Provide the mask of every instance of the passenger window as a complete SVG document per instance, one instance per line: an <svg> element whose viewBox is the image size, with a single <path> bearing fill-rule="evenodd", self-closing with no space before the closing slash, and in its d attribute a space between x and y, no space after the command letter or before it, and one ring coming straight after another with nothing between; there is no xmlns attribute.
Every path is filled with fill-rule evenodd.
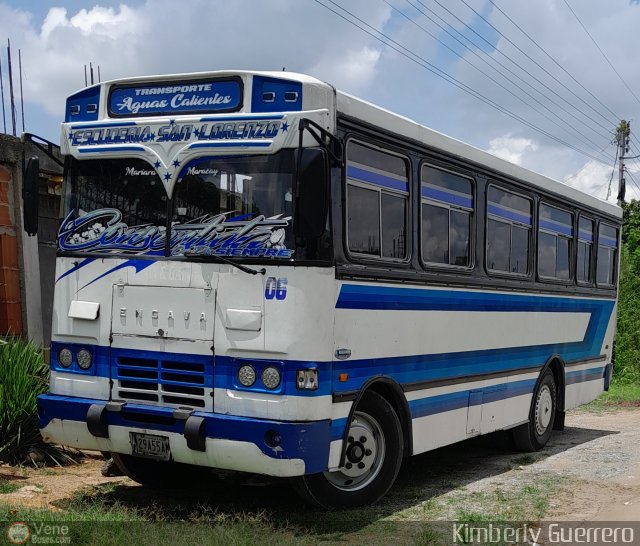
<svg viewBox="0 0 640 546"><path fill-rule="evenodd" d="M487 214L488 218L486 243L487 253L487 268L490 270L524 275L528 274L528 269L532 220L532 200L498 188L494 186L489 186L487 196Z"/></svg>
<svg viewBox="0 0 640 546"><path fill-rule="evenodd" d="M351 252L378 258L403 259L407 256L406 240L409 187L406 159L352 141L348 144L347 155L347 234L348 247Z"/></svg>
<svg viewBox="0 0 640 546"><path fill-rule="evenodd" d="M618 230L611 226L601 223L599 226L598 236L597 267L596 280L599 285L615 285L615 268L617 261L618 235Z"/></svg>
<svg viewBox="0 0 640 546"><path fill-rule="evenodd" d="M422 220L422 258L425 263L469 267L471 263L471 217L473 210L473 189L471 180L456 174L424 165L421 172Z"/></svg>
<svg viewBox="0 0 640 546"><path fill-rule="evenodd" d="M579 221L576 272L578 282L593 283L593 274L591 265L593 257L593 234L594 230L593 221L589 219L580 217Z"/></svg>
<svg viewBox="0 0 640 546"><path fill-rule="evenodd" d="M572 278L570 261L573 237L573 215L566 211L541 203L539 210L538 257L538 274L542 277L557 279L565 281Z"/></svg>

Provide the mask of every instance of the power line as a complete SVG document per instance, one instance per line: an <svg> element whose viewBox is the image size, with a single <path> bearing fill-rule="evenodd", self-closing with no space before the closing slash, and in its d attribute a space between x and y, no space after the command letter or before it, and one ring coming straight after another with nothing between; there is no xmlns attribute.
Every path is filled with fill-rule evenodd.
<svg viewBox="0 0 640 546"><path fill-rule="evenodd" d="M570 107L583 116L588 119L590 117L576 106L568 101L548 85L520 64L515 61L509 56L496 47L481 34L461 19L454 13L445 6L436 0L433 0L443 9L486 44L499 55L504 58L542 87L547 90L570 106ZM605 138L610 138L612 131L608 130L598 123L606 132L605 136L592 127L575 114L560 104L547 94L537 88L510 69L496 58L488 54L486 54L490 59L498 64L525 84L555 106L593 132ZM482 46L476 43L466 36L457 30L432 9L425 4L420 0L414 0L427 10L432 13L463 38L476 47L482 49ZM429 16L407 0L407 2L424 15L433 21Z"/></svg>
<svg viewBox="0 0 640 546"><path fill-rule="evenodd" d="M605 109L611 114L612 114L617 121L621 117L617 115L605 104L588 89L568 71L551 55L519 25L492 0L488 0L492 5L520 31L558 67Z"/></svg>
<svg viewBox="0 0 640 546"><path fill-rule="evenodd" d="M640 187L635 177L631 171L625 170L626 173L629 177L633 184L635 188L635 190L638 196L640 196Z"/></svg>
<svg viewBox="0 0 640 546"><path fill-rule="evenodd" d="M490 22L464 0L459 0L464 4L494 30L528 59L566 90L605 120L605 122L610 123L610 120L609 120L562 82L521 48L514 42L506 36ZM608 129L589 115L584 113L582 114L605 130L609 130ZM558 94L559 97L566 101L562 96ZM439 1L435 0L440 5L441 5ZM566 103L571 104L567 100Z"/></svg>
<svg viewBox="0 0 640 546"><path fill-rule="evenodd" d="M478 67L468 59L450 47L443 41L403 12L394 6L387 0L382 0L387 5L429 36L441 44L459 58L486 77L488 79L527 106L567 133L571 131L586 145L596 150L600 147L597 143L582 134L571 125L567 124L552 111L516 83L509 79L509 81L528 96L550 112L552 115L561 120L562 124L553 119L537 108L533 106L499 81ZM474 51L467 48L488 66L494 70L496 70ZM465 47L466 45L461 42L460 43ZM604 153L603 149L600 153Z"/></svg>
<svg viewBox="0 0 640 546"><path fill-rule="evenodd" d="M498 104L437 67L431 63L400 44L382 32L376 29L349 11L342 7L332 0L326 0L360 22L385 38L388 42L379 37L318 0L313 0L317 3L364 32L378 41L394 50L418 65L462 90L466 92L499 111L520 122L534 130L561 144L597 161L602 161L590 153L583 150L553 135ZM404 49L407 53L398 48Z"/></svg>
<svg viewBox="0 0 640 546"><path fill-rule="evenodd" d="M586 27L582 22L571 6L568 2L568 0L564 0L564 2L588 36L602 55L611 68L626 88L636 100L640 105L640 100L617 70L591 34Z"/></svg>

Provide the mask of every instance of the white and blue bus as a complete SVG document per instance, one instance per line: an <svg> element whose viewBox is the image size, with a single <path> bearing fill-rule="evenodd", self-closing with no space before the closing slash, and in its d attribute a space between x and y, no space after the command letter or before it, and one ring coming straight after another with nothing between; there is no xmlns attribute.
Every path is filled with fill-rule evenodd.
<svg viewBox="0 0 640 546"><path fill-rule="evenodd" d="M621 216L619 208L510 163L339 91L309 76L280 72L225 71L117 80L90 87L68 97L61 138L65 162L64 203L58 238L49 392L38 399L39 421L45 441L111 453L126 475L145 485L169 487L191 483L212 467L289 478L306 499L324 508L350 507L378 501L394 483L403 458L492 431L510 429L518 449L541 450L554 430L562 430L566 411L596 398L611 381ZM33 199L25 201L25 222L34 216ZM36 169L27 164L26 184Z"/></svg>

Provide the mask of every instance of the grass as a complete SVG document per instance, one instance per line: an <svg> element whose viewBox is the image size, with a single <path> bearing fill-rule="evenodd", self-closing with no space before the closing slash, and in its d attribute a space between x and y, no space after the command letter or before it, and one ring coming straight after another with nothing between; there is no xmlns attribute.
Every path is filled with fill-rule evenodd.
<svg viewBox="0 0 640 546"><path fill-rule="evenodd" d="M0 494L7 494L12 493L18 490L19 488L20 487L15 484L10 482L0 482Z"/></svg>
<svg viewBox="0 0 640 546"><path fill-rule="evenodd" d="M4 505L0 495L0 538L4 533L2 520L47 521L53 523L71 522L74 544L190 544L195 543L240 545L257 543L290 545L309 544L373 545L394 543L436 546L451 543L451 521L481 522L488 521L535 521L549 512L549 502L564 486L565 482L537 472L529 466L527 470L514 470L514 459L521 466L534 463L513 453L505 435L498 433L425 453L405 461L396 484L382 501L374 506L328 513L315 510L301 503L285 480L260 481L237 476L221 476L202 483L199 488L182 491L156 491L115 482L83 490L64 500L55 501L52 510L36 510ZM46 484L44 469L27 471L29 475L42 476L39 481Z"/></svg>
<svg viewBox="0 0 640 546"><path fill-rule="evenodd" d="M615 380L611 383L609 391L605 391L594 401L580 408L585 411L599 411L614 410L623 407L640 407L640 385L632 383L625 383Z"/></svg>
<svg viewBox="0 0 640 546"><path fill-rule="evenodd" d="M387 497L376 506L330 513L317 511L301 504L285 482L277 481L267 487L236 485L219 481L205 484L199 489L184 491L151 491L114 482L84 490L65 500L56 502L57 511L9 506L0 499L0 537L4 534L3 521L45 522L69 526L73 544L150 544L157 545L206 543L211 544L248 545L258 543L262 545L341 544L402 544L437 545L449 543L452 519L462 522L478 522L507 520L534 521L543 515L548 507L548 498L558 490L558 482L532 475L486 491L469 491L466 479L445 484L438 476L449 468L446 462L434 474L411 474L414 485L394 487Z"/></svg>
<svg viewBox="0 0 640 546"><path fill-rule="evenodd" d="M512 466L526 466L534 463L540 458L530 454L526 454L513 458L511 461Z"/></svg>

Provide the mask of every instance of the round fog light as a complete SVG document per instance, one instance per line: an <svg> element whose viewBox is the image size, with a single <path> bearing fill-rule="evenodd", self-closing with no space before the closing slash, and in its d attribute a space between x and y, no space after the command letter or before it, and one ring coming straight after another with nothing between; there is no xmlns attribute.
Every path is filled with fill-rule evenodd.
<svg viewBox="0 0 640 546"><path fill-rule="evenodd" d="M90 368L92 364L92 357L89 351L85 349L81 349L77 354L77 361L78 365L81 369L86 370Z"/></svg>
<svg viewBox="0 0 640 546"><path fill-rule="evenodd" d="M280 383L280 373L278 369L272 366L267 366L262 372L262 381L265 387L270 390L276 389Z"/></svg>
<svg viewBox="0 0 640 546"><path fill-rule="evenodd" d="M64 348L59 351L58 356L58 361L60 365L66 368L72 364L73 356L71 350L67 348Z"/></svg>
<svg viewBox="0 0 640 546"><path fill-rule="evenodd" d="M255 383L256 379L256 373L254 368L250 365L242 365L238 371L238 379L241 385L245 387L251 387Z"/></svg>

